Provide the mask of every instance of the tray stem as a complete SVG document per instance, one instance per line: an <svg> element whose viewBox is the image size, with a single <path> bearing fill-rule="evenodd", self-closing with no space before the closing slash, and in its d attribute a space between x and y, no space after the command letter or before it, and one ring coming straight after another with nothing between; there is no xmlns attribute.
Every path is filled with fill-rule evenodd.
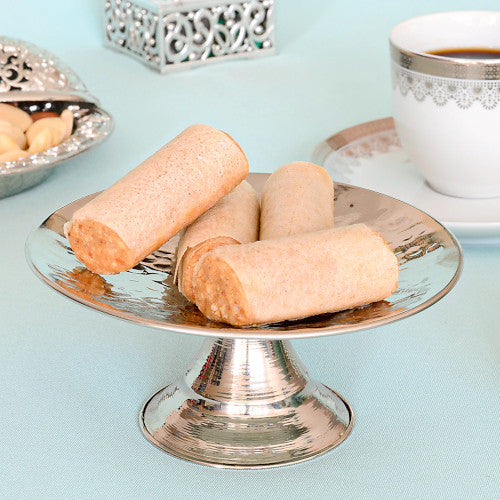
<svg viewBox="0 0 500 500"><path fill-rule="evenodd" d="M341 397L329 388L312 380L288 341L221 339L206 340L193 366L179 381L164 388L150 398L141 411L141 425L147 438L162 449L180 458L218 467L257 468L282 465L306 460L329 450L344 440L352 429L353 421L351 409Z"/></svg>

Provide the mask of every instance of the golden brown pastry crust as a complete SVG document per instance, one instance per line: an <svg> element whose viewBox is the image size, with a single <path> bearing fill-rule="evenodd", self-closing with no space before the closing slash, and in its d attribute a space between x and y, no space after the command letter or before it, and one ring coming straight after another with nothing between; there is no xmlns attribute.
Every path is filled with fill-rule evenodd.
<svg viewBox="0 0 500 500"><path fill-rule="evenodd" d="M267 180L261 196L261 207L260 240L271 239L330 228L334 227L334 189L333 182L326 170L319 166L308 162L298 161L283 166L274 172Z"/></svg>
<svg viewBox="0 0 500 500"><path fill-rule="evenodd" d="M228 323L236 326L253 324L254 317L243 286L239 280L234 268L224 260L211 252L206 254L203 259L203 265L196 277L196 287L195 292L197 307L210 319Z"/></svg>
<svg viewBox="0 0 500 500"><path fill-rule="evenodd" d="M254 241L258 238L260 205L258 195L252 186L248 182L244 181L216 204L187 227L180 239L177 254L177 261L174 279L178 284L179 289L189 301L194 301L193 271L202 255L220 245L246 243Z"/></svg>
<svg viewBox="0 0 500 500"><path fill-rule="evenodd" d="M210 319L229 323L235 326L244 326L299 318L356 307L387 298L397 289L398 271L397 259L380 234L363 224L349 226L282 238L234 246L219 247L204 256L200 261L195 271L195 297L197 307Z"/></svg>
<svg viewBox="0 0 500 500"><path fill-rule="evenodd" d="M199 261L205 253L207 253L219 246L225 245L238 244L242 243L233 238L225 236L218 236L220 237L211 238L201 242L193 247L188 247L181 258L178 268L177 282L179 290L189 301L194 301L194 282L193 280L194 270Z"/></svg>
<svg viewBox="0 0 500 500"><path fill-rule="evenodd" d="M241 182L248 174L248 162L240 147L225 133L205 125L192 125L125 176L73 214L71 221L65 227L65 232L76 255L90 270L102 274L114 274L131 268L211 207Z"/></svg>

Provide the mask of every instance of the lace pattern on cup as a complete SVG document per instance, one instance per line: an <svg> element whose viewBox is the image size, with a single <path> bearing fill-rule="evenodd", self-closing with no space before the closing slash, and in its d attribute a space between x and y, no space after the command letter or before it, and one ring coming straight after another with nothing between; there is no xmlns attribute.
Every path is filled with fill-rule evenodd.
<svg viewBox="0 0 500 500"><path fill-rule="evenodd" d="M417 101L422 102L429 96L437 106L444 106L453 100L460 109L468 109L477 101L484 109L489 110L496 108L500 101L500 80L474 80L456 79L432 76L419 73L405 69L393 63L392 68L392 80L394 89L398 88L404 97L411 93Z"/></svg>

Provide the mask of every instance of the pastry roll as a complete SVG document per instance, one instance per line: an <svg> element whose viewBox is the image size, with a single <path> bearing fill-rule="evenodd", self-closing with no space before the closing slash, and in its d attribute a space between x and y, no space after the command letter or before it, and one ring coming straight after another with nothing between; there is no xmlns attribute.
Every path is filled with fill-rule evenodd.
<svg viewBox="0 0 500 500"><path fill-rule="evenodd" d="M305 233L334 227L334 191L333 182L326 170L319 166L308 162L298 161L283 166L277 170L268 178L262 192L261 203L260 240L264 240Z"/></svg>
<svg viewBox="0 0 500 500"><path fill-rule="evenodd" d="M73 217L65 226L65 233L76 256L89 270L99 274L113 274L130 269L202 214L240 183L248 174L248 161L238 144L226 133L205 125L192 125L113 185L74 213Z"/></svg>
<svg viewBox="0 0 500 500"><path fill-rule="evenodd" d="M240 245L220 247L203 256L195 272L195 296L196 304L203 314L212 320L225 322L235 326L241 326L295 319L357 307L386 298L396 290L398 279L398 263L394 254L380 234L363 224L348 226L288 237Z"/></svg>
<svg viewBox="0 0 500 500"><path fill-rule="evenodd" d="M176 277L179 289L189 301L194 301L193 271L197 263L205 253L221 245L247 243L256 241L258 237L260 204L258 196L254 188L247 181L243 182L187 227L179 242L177 254Z"/></svg>

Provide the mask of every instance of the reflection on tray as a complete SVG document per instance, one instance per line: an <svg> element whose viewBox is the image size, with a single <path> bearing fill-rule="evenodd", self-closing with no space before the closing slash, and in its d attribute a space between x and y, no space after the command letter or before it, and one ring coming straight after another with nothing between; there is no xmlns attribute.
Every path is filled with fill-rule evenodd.
<svg viewBox="0 0 500 500"><path fill-rule="evenodd" d="M113 294L112 287L103 277L94 273L83 267L76 267L71 271L60 273L59 279L56 279L56 283L69 292L82 299L91 303L112 309L116 309L101 299L108 297L111 298Z"/></svg>
<svg viewBox="0 0 500 500"><path fill-rule="evenodd" d="M115 275L99 276L80 266L62 232L63 224L79 206L89 201L91 196L79 200L59 210L51 216L33 233L27 243L27 254L35 269L48 284L67 296L94 308L128 320L160 328L204 335L255 338L293 338L341 333L383 324L412 314L428 306L446 294L458 278L461 266L460 250L450 233L438 222L423 212L402 202L376 192L336 183L336 222L338 226L362 222L383 234L398 258L400 266L399 287L388 299L359 308L279 323L260 325L243 329L207 320L198 309L181 295L172 280L178 237L174 238L129 271Z"/></svg>

